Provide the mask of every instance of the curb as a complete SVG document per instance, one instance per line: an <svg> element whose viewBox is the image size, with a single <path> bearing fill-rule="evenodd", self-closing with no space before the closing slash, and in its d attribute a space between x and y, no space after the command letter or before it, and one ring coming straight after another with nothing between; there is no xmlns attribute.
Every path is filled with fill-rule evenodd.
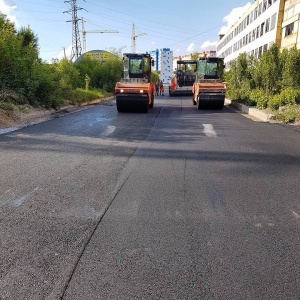
<svg viewBox="0 0 300 300"><path fill-rule="evenodd" d="M229 105L259 120L263 122L269 122L273 119L274 115L270 113L265 112L265 111L250 107L247 106L238 102L233 100L225 99L225 104Z"/></svg>

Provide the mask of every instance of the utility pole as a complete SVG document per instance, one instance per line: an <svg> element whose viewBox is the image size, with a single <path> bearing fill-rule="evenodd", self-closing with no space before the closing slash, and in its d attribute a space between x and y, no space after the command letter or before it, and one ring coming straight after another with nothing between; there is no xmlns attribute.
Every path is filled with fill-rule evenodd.
<svg viewBox="0 0 300 300"><path fill-rule="evenodd" d="M136 38L140 36L147 35L146 33L135 34L135 26L133 23L132 31L132 35L131 40L132 38L132 44L131 49L132 53L136 53Z"/></svg>
<svg viewBox="0 0 300 300"><path fill-rule="evenodd" d="M83 47L83 53L86 53L86 33L119 33L118 31L114 30L92 30L86 31L85 28L84 24L84 20L82 17L81 22L82 20L82 31Z"/></svg>
<svg viewBox="0 0 300 300"><path fill-rule="evenodd" d="M72 43L71 62L75 56L76 60L82 53L81 43L80 39L79 30L78 24L79 20L77 16L77 11L83 9L78 7L77 8L76 0L69 0L67 1L63 1L66 3L70 3L71 5L71 10L63 12L71 14L72 18L72 20L66 22L72 22Z"/></svg>

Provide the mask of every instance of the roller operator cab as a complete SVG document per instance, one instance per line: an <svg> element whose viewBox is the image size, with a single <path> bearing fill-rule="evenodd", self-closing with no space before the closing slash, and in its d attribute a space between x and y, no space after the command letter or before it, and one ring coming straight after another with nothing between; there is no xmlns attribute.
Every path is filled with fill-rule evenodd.
<svg viewBox="0 0 300 300"><path fill-rule="evenodd" d="M223 109L225 101L226 86L222 79L223 75L224 65L223 58L213 57L202 57L198 59L197 73L196 78L193 87L193 104L197 106L198 109L206 108L217 109Z"/></svg>
<svg viewBox="0 0 300 300"><path fill-rule="evenodd" d="M123 78L118 82L117 82L115 87L116 103L118 112L131 111L135 111L148 112L148 109L153 107L154 103L154 96L155 86L152 82L151 69L154 63L149 54L124 53L123 56Z"/></svg>
<svg viewBox="0 0 300 300"><path fill-rule="evenodd" d="M193 84L195 81L197 69L197 60L178 60L177 62L177 66L175 74L172 79L169 88L169 94L170 96L181 95L192 95L192 88Z"/></svg>

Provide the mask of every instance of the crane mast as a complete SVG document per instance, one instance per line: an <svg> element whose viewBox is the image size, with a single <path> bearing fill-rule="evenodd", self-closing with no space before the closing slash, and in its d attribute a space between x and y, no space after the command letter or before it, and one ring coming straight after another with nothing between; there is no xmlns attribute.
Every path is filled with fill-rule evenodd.
<svg viewBox="0 0 300 300"><path fill-rule="evenodd" d="M134 53L136 53L136 38L144 35L148 35L145 33L135 34L135 26L133 23L132 32L132 39L131 37L132 41L131 52Z"/></svg>

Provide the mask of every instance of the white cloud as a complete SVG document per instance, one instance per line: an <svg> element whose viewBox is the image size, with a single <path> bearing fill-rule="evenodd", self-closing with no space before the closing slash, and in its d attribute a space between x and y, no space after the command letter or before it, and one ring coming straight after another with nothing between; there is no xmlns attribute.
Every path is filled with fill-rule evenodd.
<svg viewBox="0 0 300 300"><path fill-rule="evenodd" d="M17 25L17 21L16 17L15 12L17 8L16 4L14 0L0 0L0 12L5 15L6 15L9 20Z"/></svg>
<svg viewBox="0 0 300 300"><path fill-rule="evenodd" d="M195 51L195 43L191 43L187 48L187 51L190 53L194 53Z"/></svg>
<svg viewBox="0 0 300 300"><path fill-rule="evenodd" d="M205 41L200 47L201 49L206 50L206 49L211 50L216 50L217 42L217 41L212 42L210 41Z"/></svg>
<svg viewBox="0 0 300 300"><path fill-rule="evenodd" d="M223 22L226 22L227 24L227 25L222 27L219 32L219 34L225 34L231 27L231 26L235 24L238 20L251 5L251 4L249 1L245 6L241 7L234 8L228 15L223 18Z"/></svg>

